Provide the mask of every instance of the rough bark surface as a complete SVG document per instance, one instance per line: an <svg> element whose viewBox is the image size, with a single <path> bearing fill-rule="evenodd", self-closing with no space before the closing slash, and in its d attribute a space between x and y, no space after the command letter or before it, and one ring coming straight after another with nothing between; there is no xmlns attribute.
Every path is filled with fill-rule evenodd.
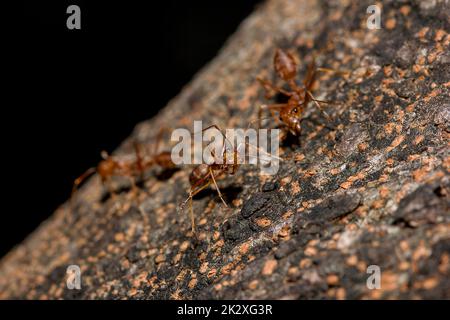
<svg viewBox="0 0 450 320"><path fill-rule="evenodd" d="M269 0L246 20L220 53L158 116L137 126L132 136L150 144L161 126L192 128L193 120L203 120L204 125L216 124L223 128L246 128L249 121L257 118L257 106L267 102L255 77L260 76L275 80L272 62L275 47L285 48L299 58L301 77L314 53L319 66L352 71L348 77L325 73L320 76L314 92L318 98L337 102L326 109L333 119L331 124L311 104L308 113L312 121L303 121L303 132L298 141L289 138L282 146L283 161L277 176L263 176L254 166L242 166L236 174L219 182L230 208L224 208L214 190L209 189L194 199L198 237L191 236L188 215L178 212L177 207L187 197L189 167L166 174L155 168L146 177L139 192L140 210L125 181L116 181L122 192L113 200L95 177L78 194L74 211L65 204L20 245L9 253L0 263L0 298L76 299L131 299L342 298L450 298L450 216L449 212L450 58L450 9L447 1L382 1L382 29L366 29L367 8L373 1L345 1ZM79 265L82 272L82 290L67 290L66 269L71 264ZM371 264L381 267L381 290L371 290L366 287L367 269ZM131 154L130 142L126 140L116 154ZM268 122L265 127L275 127L275 122Z"/></svg>

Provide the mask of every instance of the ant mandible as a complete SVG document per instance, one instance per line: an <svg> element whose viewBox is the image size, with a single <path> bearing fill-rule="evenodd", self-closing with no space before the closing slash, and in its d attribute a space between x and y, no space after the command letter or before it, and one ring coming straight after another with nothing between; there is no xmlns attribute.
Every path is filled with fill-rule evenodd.
<svg viewBox="0 0 450 320"><path fill-rule="evenodd" d="M301 123L305 109L308 104L311 100L329 121L329 116L319 103L331 103L329 102L315 99L311 91L314 84L317 71L337 72L335 70L324 68L316 68L314 58L308 67L305 78L303 82L303 86L299 86L295 81L297 74L297 64L293 56L289 53L277 47L274 58L274 68L278 76L288 84L291 90L289 91L277 86L266 80L260 78L256 78L262 85L266 91L265 99L270 99L276 93L280 93L288 97L287 103L273 104L265 106L260 106L259 113L260 120L263 108L264 107L268 109L278 125L283 125L295 136L300 136L301 132ZM275 112L279 113L278 117Z"/></svg>

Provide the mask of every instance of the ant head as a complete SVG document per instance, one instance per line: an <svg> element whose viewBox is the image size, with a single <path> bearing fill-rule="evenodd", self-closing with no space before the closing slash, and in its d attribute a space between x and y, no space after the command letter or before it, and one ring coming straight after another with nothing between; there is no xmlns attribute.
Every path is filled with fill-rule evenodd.
<svg viewBox="0 0 450 320"><path fill-rule="evenodd" d="M118 166L118 163L110 157L109 156L105 158L107 159L101 161L98 165L97 170L99 174L103 179L105 178L113 175Z"/></svg>
<svg viewBox="0 0 450 320"><path fill-rule="evenodd" d="M298 107L294 107L290 109L285 111L280 114L280 117L282 121L289 129L289 130L293 135L298 136L301 134L301 126L300 122L301 122L299 115L299 109Z"/></svg>

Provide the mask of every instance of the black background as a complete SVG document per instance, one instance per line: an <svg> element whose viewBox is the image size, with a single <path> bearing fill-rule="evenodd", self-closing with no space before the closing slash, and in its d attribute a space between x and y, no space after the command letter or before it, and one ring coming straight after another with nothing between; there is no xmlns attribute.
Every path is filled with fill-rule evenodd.
<svg viewBox="0 0 450 320"><path fill-rule="evenodd" d="M7 190L3 195L3 205L0 235L0 256L24 238L69 197L73 180L87 168L97 164L101 150L113 151L131 132L135 124L151 117L182 89L203 65L213 58L224 42L260 1L252 0L219 1L203 0L188 1L174 0L136 2L126 1L61 1L28 0L21 3L21 16L11 33L14 39L11 58L6 62L13 72L9 81L13 98L3 106L3 135L6 139L4 146L3 184ZM81 30L68 30L66 26L67 6L75 4L81 8Z"/></svg>
<svg viewBox="0 0 450 320"><path fill-rule="evenodd" d="M342 301L318 300L274 300L252 301L229 301L225 300L195 301L154 300L138 301L131 300L118 302L114 300L104 301L37 301L24 300L20 301L0 301L2 311L11 308L11 314L20 315L33 315L42 314L48 319L61 319L61 315L77 318L81 315L88 315L101 318L106 316L110 319L120 319L143 316L150 318L152 314L163 314L165 319L204 319L204 315L178 315L179 308L192 307L208 307L212 310L207 319L240 319L244 318L257 319L292 319L294 314L297 318L303 319L312 314L319 319L324 318L366 319L364 320L386 318L387 314L400 316L404 318L425 318L432 311L444 313L449 304L448 301L427 300L419 301L356 301L352 300ZM233 310L237 310L236 305L272 305L272 314L258 315L250 315L222 314L222 310L235 306ZM75 312L66 312L71 309Z"/></svg>

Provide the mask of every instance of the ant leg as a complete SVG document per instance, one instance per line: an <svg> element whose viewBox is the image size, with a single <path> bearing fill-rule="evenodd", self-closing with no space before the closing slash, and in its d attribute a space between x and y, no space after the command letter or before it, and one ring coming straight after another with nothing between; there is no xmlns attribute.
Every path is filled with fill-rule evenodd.
<svg viewBox="0 0 450 320"><path fill-rule="evenodd" d="M313 57L313 59L309 65L308 66L306 74L304 81L304 86L306 89L306 90L310 91L314 83L316 74L315 61L315 57Z"/></svg>
<svg viewBox="0 0 450 320"><path fill-rule="evenodd" d="M233 146L233 144L227 137L223 132L217 125L213 124L214 125L211 125L205 128L200 132L202 132L206 131L212 128L214 128L219 131L221 135L222 135L225 141L227 141L230 146ZM224 147L225 149L225 145L224 143Z"/></svg>
<svg viewBox="0 0 450 320"><path fill-rule="evenodd" d="M275 109L281 109L282 107L278 105L269 105L268 108L271 114L271 115L275 120L277 124L277 125L281 125L281 122L279 118L275 113Z"/></svg>
<svg viewBox="0 0 450 320"><path fill-rule="evenodd" d="M195 221L193 209L193 198L192 193L189 197L189 209L191 224L191 230L194 235L196 233L195 228Z"/></svg>
<svg viewBox="0 0 450 320"><path fill-rule="evenodd" d="M342 106L339 102L335 101L329 101L331 100L324 101L326 100L310 99L313 101L320 103L333 105L338 106Z"/></svg>
<svg viewBox="0 0 450 320"><path fill-rule="evenodd" d="M329 101L314 99L310 99L313 101L315 101L319 103L330 104L335 104L337 103L333 101Z"/></svg>
<svg viewBox="0 0 450 320"><path fill-rule="evenodd" d="M183 211L185 206L189 201L189 211L191 223L192 232L195 234L195 222L193 208L193 197L204 189L209 186L210 183L206 183L205 185L201 186L197 189L193 190L193 188L190 190L188 198L182 203L181 208ZM199 183L205 181L205 179L203 179L199 181Z"/></svg>
<svg viewBox="0 0 450 320"><path fill-rule="evenodd" d="M216 182L213 171L210 166L209 169L211 177L212 180L214 185L215 185L217 192L221 200L225 206L226 207L228 207L227 203L224 200L221 193L219 188Z"/></svg>
<svg viewBox="0 0 450 320"><path fill-rule="evenodd" d="M90 168L80 176L74 180L73 186L72 189L72 197L80 185L90 176L96 172L96 168L95 167L91 167L93 168Z"/></svg>
<svg viewBox="0 0 450 320"><path fill-rule="evenodd" d="M107 177L109 178L102 179L102 184L106 186L113 202L117 202L117 195L112 185L112 177Z"/></svg>
<svg viewBox="0 0 450 320"><path fill-rule="evenodd" d="M308 121L316 125L319 125L324 127L330 130L336 130L336 127L334 126L330 126L323 123L314 119L309 116L308 117L304 117L300 120L303 121Z"/></svg>
<svg viewBox="0 0 450 320"><path fill-rule="evenodd" d="M258 131L262 126L262 113L263 109L261 105L259 105L258 110Z"/></svg>
<svg viewBox="0 0 450 320"><path fill-rule="evenodd" d="M138 200L138 204L140 204L139 201L139 188L137 186L136 182L136 178L131 177L130 179L131 183L131 186L132 198L134 198Z"/></svg>
<svg viewBox="0 0 450 320"><path fill-rule="evenodd" d="M347 75L351 72L344 70L339 70L328 68L326 68L320 67L316 69L317 71L333 73L340 75Z"/></svg>
<svg viewBox="0 0 450 320"><path fill-rule="evenodd" d="M142 178L144 173L144 164L142 154L142 149L140 144L136 141L133 142L136 156L136 162L137 168L140 178Z"/></svg>
<svg viewBox="0 0 450 320"><path fill-rule="evenodd" d="M324 114L328 121L332 121L330 116L328 114L322 107L319 103L320 100L315 99L311 92L308 90L307 89L307 94L312 100L319 110Z"/></svg>
<svg viewBox="0 0 450 320"><path fill-rule="evenodd" d="M156 143L154 144L153 151L153 156L157 154L158 154L159 147L163 137L164 132L168 132L170 131L169 129L165 127L161 127L157 135L156 136Z"/></svg>
<svg viewBox="0 0 450 320"><path fill-rule="evenodd" d="M268 80L262 79L258 77L257 79L261 84L266 91L266 93L265 97L268 99L270 99L275 94L270 94L270 91L274 91L276 93L278 92L282 94L287 96L291 96L292 94L289 92L281 88L274 85L270 82Z"/></svg>

